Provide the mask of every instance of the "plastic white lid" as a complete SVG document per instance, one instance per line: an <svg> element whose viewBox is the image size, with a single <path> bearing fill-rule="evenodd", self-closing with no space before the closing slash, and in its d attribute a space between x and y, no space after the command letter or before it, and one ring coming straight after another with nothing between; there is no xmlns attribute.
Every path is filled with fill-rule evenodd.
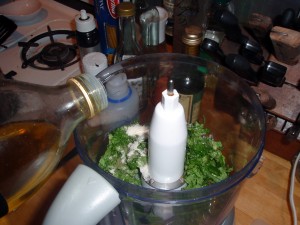
<svg viewBox="0 0 300 225"><path fill-rule="evenodd" d="M83 65L83 69L85 73L95 76L100 72L106 68L107 68L108 65L107 58L103 53L97 52L91 52L84 56L82 60Z"/></svg>
<svg viewBox="0 0 300 225"><path fill-rule="evenodd" d="M96 27L96 23L93 15L86 12L86 10L82 9L81 11L80 9L80 14L76 15L75 19L76 27L76 31L84 33L89 32L95 29Z"/></svg>
<svg viewBox="0 0 300 225"><path fill-rule="evenodd" d="M112 185L99 174L90 168L84 165L79 165L71 175L62 188L56 197L49 210L42 225L66 225L70 224L75 225L95 225L114 208L120 203L119 195Z"/></svg>

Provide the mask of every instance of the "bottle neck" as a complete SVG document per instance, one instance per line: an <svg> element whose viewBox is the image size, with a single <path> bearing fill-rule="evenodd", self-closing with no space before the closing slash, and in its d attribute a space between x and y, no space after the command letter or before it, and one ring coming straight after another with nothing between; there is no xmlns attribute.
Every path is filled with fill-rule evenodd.
<svg viewBox="0 0 300 225"><path fill-rule="evenodd" d="M87 119L92 117L101 112L105 108L107 107L107 95L104 87L102 83L95 77L91 75L92 76L85 74L69 79L67 85L69 86L71 94L75 103Z"/></svg>
<svg viewBox="0 0 300 225"><path fill-rule="evenodd" d="M127 17L119 17L119 45L117 50L117 54L122 58L116 61L120 61L124 59L123 57L129 57L137 55L139 55L141 52L139 44L137 43L135 26L136 26L135 22L135 18L134 16L131 16Z"/></svg>

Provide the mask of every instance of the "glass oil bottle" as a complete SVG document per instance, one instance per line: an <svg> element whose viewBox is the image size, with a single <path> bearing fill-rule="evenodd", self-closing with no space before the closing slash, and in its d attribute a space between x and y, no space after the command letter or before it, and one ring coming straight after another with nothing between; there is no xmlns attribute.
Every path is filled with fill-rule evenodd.
<svg viewBox="0 0 300 225"><path fill-rule="evenodd" d="M107 97L105 89L101 82L96 78L85 74L70 79L66 85L54 87L48 87L10 80L0 80L0 166L0 217L14 210L38 190L58 164L70 136L77 125L84 120L94 116L107 107Z"/></svg>

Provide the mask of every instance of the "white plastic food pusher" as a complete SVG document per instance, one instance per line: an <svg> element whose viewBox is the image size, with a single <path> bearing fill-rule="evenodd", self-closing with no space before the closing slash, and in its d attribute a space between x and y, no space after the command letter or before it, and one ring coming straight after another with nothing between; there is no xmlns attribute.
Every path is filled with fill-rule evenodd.
<svg viewBox="0 0 300 225"><path fill-rule="evenodd" d="M84 165L79 165L71 175L66 182L55 199L47 213L47 214L42 225L66 225L70 224L75 225L95 225L114 208L120 203L119 195L117 191L113 188L109 182L105 180L102 176L90 168Z"/></svg>
<svg viewBox="0 0 300 225"><path fill-rule="evenodd" d="M173 80L169 80L168 89L162 92L162 98L161 102L157 104L151 122L149 132L149 142L148 151L149 161L148 159L150 178L149 185L155 188L170 190L178 188L183 185L183 181L182 177L184 170L184 164L186 151L187 133L187 126L184 113L184 110L182 106L179 102L179 94L174 88L174 84Z"/></svg>

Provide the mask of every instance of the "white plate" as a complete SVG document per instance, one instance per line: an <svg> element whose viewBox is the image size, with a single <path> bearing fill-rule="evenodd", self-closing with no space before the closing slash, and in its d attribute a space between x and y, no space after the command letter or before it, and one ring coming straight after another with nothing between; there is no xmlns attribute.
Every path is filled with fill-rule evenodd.
<svg viewBox="0 0 300 225"><path fill-rule="evenodd" d="M41 9L41 3L37 0L17 0L19 1L14 1L10 3L4 5L0 7L0 14L1 14L15 21L16 22L20 22L32 20L40 11Z"/></svg>

